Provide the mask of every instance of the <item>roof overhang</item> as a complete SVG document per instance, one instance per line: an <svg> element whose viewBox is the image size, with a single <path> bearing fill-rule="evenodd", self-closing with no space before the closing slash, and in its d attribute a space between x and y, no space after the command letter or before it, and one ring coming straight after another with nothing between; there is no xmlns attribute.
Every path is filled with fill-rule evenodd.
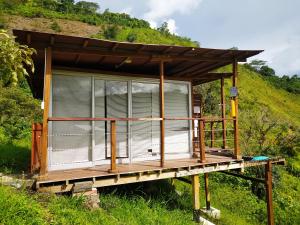
<svg viewBox="0 0 300 225"><path fill-rule="evenodd" d="M16 40L20 43L36 49L38 54L33 57L37 70L34 75L30 78L33 92L36 97L40 97L39 91L35 91L41 83L43 79L45 52L46 47L52 47L52 62L54 68L71 68L75 70L83 70L98 71L102 73L148 77L155 78L159 76L159 61L165 61L165 75L166 79L188 80L196 84L208 82L224 77L228 77L230 74L224 74L210 73L211 71L232 63L235 60L239 62L245 62L247 58L259 54L263 50L237 50L215 49L165 45L143 44L137 43L119 42L82 37L71 36L49 33L21 30L13 30Z"/></svg>

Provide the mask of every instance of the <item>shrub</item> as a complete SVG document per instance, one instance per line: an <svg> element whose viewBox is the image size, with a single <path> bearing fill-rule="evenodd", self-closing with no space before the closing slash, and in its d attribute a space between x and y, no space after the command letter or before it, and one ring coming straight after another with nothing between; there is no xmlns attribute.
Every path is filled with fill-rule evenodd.
<svg viewBox="0 0 300 225"><path fill-rule="evenodd" d="M55 31L56 32L61 32L62 31L60 26L59 25L55 20L51 25L51 29Z"/></svg>
<svg viewBox="0 0 300 225"><path fill-rule="evenodd" d="M104 37L107 39L115 40L119 31L118 27L114 25L115 26L108 26L104 31Z"/></svg>
<svg viewBox="0 0 300 225"><path fill-rule="evenodd" d="M137 35L133 33L129 33L127 37L127 41L129 42L133 42L136 41L137 37Z"/></svg>

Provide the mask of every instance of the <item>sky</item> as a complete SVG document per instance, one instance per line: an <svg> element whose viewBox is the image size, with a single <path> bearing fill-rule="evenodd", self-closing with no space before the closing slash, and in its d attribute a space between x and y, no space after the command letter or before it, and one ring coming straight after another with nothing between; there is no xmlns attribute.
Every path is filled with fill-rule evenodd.
<svg viewBox="0 0 300 225"><path fill-rule="evenodd" d="M112 12L124 12L134 17L147 20L154 27L159 27L164 21L168 22L169 30L173 33L183 36L189 37L193 40L200 42L201 47L212 48L222 48L227 49L233 47L249 50L256 49L266 50L259 55L249 60L258 59L267 61L268 65L275 69L277 75L289 75L300 74L300 0L88 0L96 2L100 5L102 11L108 8Z"/></svg>

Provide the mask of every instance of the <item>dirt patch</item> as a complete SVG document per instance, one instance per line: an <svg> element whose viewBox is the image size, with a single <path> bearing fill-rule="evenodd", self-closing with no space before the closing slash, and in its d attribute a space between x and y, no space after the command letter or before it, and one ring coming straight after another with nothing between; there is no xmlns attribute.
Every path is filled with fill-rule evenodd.
<svg viewBox="0 0 300 225"><path fill-rule="evenodd" d="M101 26L97 26L91 25L81 22L62 19L58 19L36 18L29 18L20 16L12 15L7 15L5 16L7 23L8 29L20 29L36 31L54 33L69 35L78 36L90 37L91 35L96 34L100 31L101 31ZM57 32L52 29L51 26L55 21L59 26L61 30L61 32Z"/></svg>

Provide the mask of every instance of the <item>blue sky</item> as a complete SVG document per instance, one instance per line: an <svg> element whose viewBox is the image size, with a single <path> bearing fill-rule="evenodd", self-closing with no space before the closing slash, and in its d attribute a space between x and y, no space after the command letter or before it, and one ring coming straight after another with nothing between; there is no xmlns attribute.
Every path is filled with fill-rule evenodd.
<svg viewBox="0 0 300 225"><path fill-rule="evenodd" d="M176 34L189 37L194 40L199 41L202 47L219 48L230 48L234 46L240 49L262 49L266 51L255 58L257 58L268 61L269 65L276 70L277 74L281 75L288 74L286 75L300 74L300 0L99 0L88 0L99 3L102 11L108 8L113 12L125 12L135 17L145 19L150 22L152 26L160 26L162 22L167 21L169 24L169 29Z"/></svg>

